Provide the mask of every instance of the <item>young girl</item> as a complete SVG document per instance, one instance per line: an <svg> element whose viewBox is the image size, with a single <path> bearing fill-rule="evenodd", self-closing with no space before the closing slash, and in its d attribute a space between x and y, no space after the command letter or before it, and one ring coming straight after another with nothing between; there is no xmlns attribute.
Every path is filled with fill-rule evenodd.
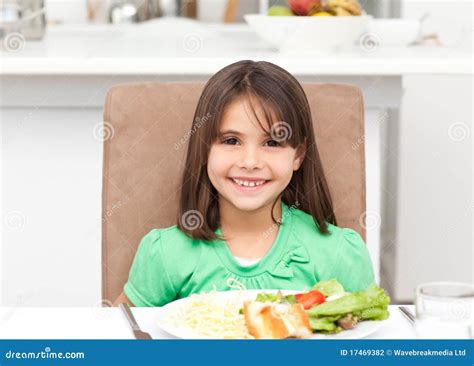
<svg viewBox="0 0 474 366"><path fill-rule="evenodd" d="M137 250L124 291L114 303L126 302L136 306L161 306L171 301L204 291L233 289L236 285L249 289L270 289L309 290L318 281L335 278L349 291L365 290L374 280L372 264L365 244L359 234L351 229L338 227L332 203L315 140L309 105L302 87L294 77L283 69L271 63L244 60L230 65L217 72L207 83L198 102L190 136L181 188L181 195L177 225L162 229L154 229L144 236Z"/></svg>

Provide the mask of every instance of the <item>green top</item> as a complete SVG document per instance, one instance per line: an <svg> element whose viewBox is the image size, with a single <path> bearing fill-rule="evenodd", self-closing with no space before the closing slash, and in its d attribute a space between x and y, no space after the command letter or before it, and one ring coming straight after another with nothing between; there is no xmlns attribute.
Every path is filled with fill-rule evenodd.
<svg viewBox="0 0 474 366"><path fill-rule="evenodd" d="M348 292L364 290L374 282L373 269L367 248L359 234L352 229L342 228L329 224L330 235L320 234L311 215L297 209L289 207L282 202L282 222L275 241L267 254L256 264L249 266L241 266L234 258L225 241L217 240L211 242L191 239L175 226L162 229L154 229L144 236L137 250L124 291L126 295L135 306L161 306L176 299L186 297L194 293L213 290L222 291L234 289L236 284L240 283L248 289L270 289L303 290L311 289L316 282L336 278ZM219 229L215 232L220 235Z"/></svg>

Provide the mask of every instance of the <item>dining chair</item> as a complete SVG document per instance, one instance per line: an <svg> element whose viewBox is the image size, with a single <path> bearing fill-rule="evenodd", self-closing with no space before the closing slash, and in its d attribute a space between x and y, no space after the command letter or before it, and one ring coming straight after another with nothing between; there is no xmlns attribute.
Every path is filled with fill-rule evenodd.
<svg viewBox="0 0 474 366"><path fill-rule="evenodd" d="M117 85L109 89L105 103L103 129L104 148L103 154L102 231L102 291L103 301L113 301L121 293L138 245L142 237L153 228L162 228L174 225L177 214L180 182L191 124L199 96L205 83L165 83L149 82ZM366 204L364 136L364 107L361 89L351 85L319 83L307 83L303 85L310 105L316 141L328 182L339 226L355 229L365 241L365 228L363 222Z"/></svg>

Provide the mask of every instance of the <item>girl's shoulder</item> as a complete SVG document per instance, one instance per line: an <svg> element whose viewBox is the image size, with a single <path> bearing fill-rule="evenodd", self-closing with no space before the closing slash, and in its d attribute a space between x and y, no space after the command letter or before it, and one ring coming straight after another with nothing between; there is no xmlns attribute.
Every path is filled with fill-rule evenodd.
<svg viewBox="0 0 474 366"><path fill-rule="evenodd" d="M193 245L193 240L189 238L176 227L176 226L152 230L143 236L137 250L131 267L128 281L124 288L125 293L136 306L161 306L173 300L183 285L192 275L200 258L200 249Z"/></svg>
<svg viewBox="0 0 474 366"><path fill-rule="evenodd" d="M352 228L339 227L330 223L327 223L329 234L322 234L319 230L312 215L298 209L293 209L293 231L297 233L301 236L307 237L311 243L314 243L314 239L317 238L317 242L324 244L330 244L336 242L340 243L359 244L365 244L360 234Z"/></svg>
<svg viewBox="0 0 474 366"><path fill-rule="evenodd" d="M188 236L177 227L176 225L164 228L156 228L152 229L146 234L142 240L147 242L154 246L160 246L163 251L169 255L173 253L173 252L179 255L183 253L184 249L188 255L194 253L199 253L200 247L196 245L196 241Z"/></svg>
<svg viewBox="0 0 474 366"><path fill-rule="evenodd" d="M329 235L320 233L316 225L312 216L304 212L295 212L295 217L292 232L294 242L304 247L307 254L316 268L317 275L319 279L327 279L336 278L344 287L348 292L365 290L370 284L374 282L374 273L370 256L367 246L359 233L353 229L349 228L339 227L332 224L328 224Z"/></svg>

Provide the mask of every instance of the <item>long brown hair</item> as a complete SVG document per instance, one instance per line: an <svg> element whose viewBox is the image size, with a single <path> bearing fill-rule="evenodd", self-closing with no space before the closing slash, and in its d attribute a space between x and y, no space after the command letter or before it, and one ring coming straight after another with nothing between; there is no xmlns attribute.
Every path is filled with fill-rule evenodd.
<svg viewBox="0 0 474 366"><path fill-rule="evenodd" d="M332 202L315 140L310 109L304 90L296 79L284 69L272 63L261 61L242 60L225 67L212 76L206 84L198 102L193 120L181 186L180 205L178 215L178 227L189 236L195 239L209 240L222 239L214 233L220 225L218 193L211 183L207 173L207 160L212 143L218 138L220 121L226 106L236 99L242 97L247 99L257 120L263 128L256 114L254 104L256 100L262 109L269 129L278 121L283 121L290 129L291 133L285 142L295 148L305 144L305 157L299 169L294 172L289 184L280 195L283 202L290 206L294 206L311 215L320 232L325 234L329 233L327 223L337 225ZM272 208L272 220L279 226L279 222L273 217L273 208L278 201L278 197Z"/></svg>

